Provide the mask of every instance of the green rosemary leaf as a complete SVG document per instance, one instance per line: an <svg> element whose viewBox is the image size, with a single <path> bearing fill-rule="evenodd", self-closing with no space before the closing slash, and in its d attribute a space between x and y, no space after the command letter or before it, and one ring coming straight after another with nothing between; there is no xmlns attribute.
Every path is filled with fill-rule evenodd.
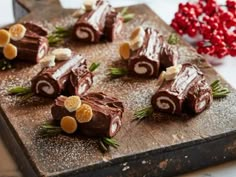
<svg viewBox="0 0 236 177"><path fill-rule="evenodd" d="M179 40L178 36L174 33L170 34L170 35L167 41L167 42L172 45L176 45L179 41Z"/></svg>
<svg viewBox="0 0 236 177"><path fill-rule="evenodd" d="M17 86L12 88L11 87L8 91L8 94L17 95L25 95L31 93L32 93L32 92L30 87L25 87Z"/></svg>
<svg viewBox="0 0 236 177"><path fill-rule="evenodd" d="M221 80L216 80L209 86L214 87L217 85L219 85L220 81Z"/></svg>
<svg viewBox="0 0 236 177"><path fill-rule="evenodd" d="M118 143L115 139L106 137L104 137L100 139L99 142L99 146L102 152L107 152L109 149L109 147L118 148L119 144Z"/></svg>
<svg viewBox="0 0 236 177"><path fill-rule="evenodd" d="M126 14L122 16L123 18L124 23L125 23L131 20L135 17L135 14L131 13L127 14Z"/></svg>
<svg viewBox="0 0 236 177"><path fill-rule="evenodd" d="M53 124L54 123L49 122L45 122L47 123L42 124L39 130L39 135L44 137L55 136L61 133L62 131L61 127Z"/></svg>
<svg viewBox="0 0 236 177"><path fill-rule="evenodd" d="M119 145L115 139L104 137L103 140L104 143L115 148L117 148Z"/></svg>
<svg viewBox="0 0 236 177"><path fill-rule="evenodd" d="M105 152L109 151L109 147L108 146L104 144L102 140L99 140L99 147L102 153L106 153Z"/></svg>
<svg viewBox="0 0 236 177"><path fill-rule="evenodd" d="M110 68L110 75L112 78L116 78L124 76L128 74L128 70L124 68Z"/></svg>
<svg viewBox="0 0 236 177"><path fill-rule="evenodd" d="M26 101L27 100L33 96L34 96L34 93L32 92L30 93L28 93L24 95L21 97L21 101Z"/></svg>
<svg viewBox="0 0 236 177"><path fill-rule="evenodd" d="M154 111L152 107L150 106L151 107L147 107L137 111L134 113L134 118L135 116L134 120L143 120L143 119L152 115Z"/></svg>
<svg viewBox="0 0 236 177"><path fill-rule="evenodd" d="M211 86L213 98L221 98L227 96L230 92L228 88L224 87L223 86L220 81L221 80L216 80L209 86Z"/></svg>
<svg viewBox="0 0 236 177"><path fill-rule="evenodd" d="M128 7L125 7L121 10L120 15L122 16L126 14L127 14L128 10Z"/></svg>
<svg viewBox="0 0 236 177"><path fill-rule="evenodd" d="M222 93L213 93L213 98L222 98L227 96L230 92L226 92Z"/></svg>
<svg viewBox="0 0 236 177"><path fill-rule="evenodd" d="M92 72L96 70L100 65L100 63L92 63L90 67L89 66L89 71Z"/></svg>
<svg viewBox="0 0 236 177"><path fill-rule="evenodd" d="M66 37L70 36L71 32L71 29L67 29L63 27L56 27L55 30L56 31L54 31L49 35L48 36L49 45L53 46L63 42Z"/></svg>

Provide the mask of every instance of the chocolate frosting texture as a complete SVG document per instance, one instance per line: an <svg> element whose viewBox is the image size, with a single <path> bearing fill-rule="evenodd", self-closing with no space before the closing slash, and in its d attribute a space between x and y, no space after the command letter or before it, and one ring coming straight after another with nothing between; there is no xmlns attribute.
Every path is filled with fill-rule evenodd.
<svg viewBox="0 0 236 177"><path fill-rule="evenodd" d="M131 75L136 75L146 77L157 77L159 74L160 63L159 58L159 54L161 47L163 43L163 38L156 29L148 28L145 31L144 43L143 43L142 47L138 49L139 50L133 52L132 56L131 56L128 64L128 68L130 72Z"/></svg>
<svg viewBox="0 0 236 177"><path fill-rule="evenodd" d="M93 92L94 93L89 93L81 98L82 102L91 106L93 112L93 116L91 121L86 123L78 123L79 131L80 132L84 135L91 137L111 137L115 136L118 131L120 130L122 122L121 120L124 109L122 102L113 97L112 97L100 92L97 93ZM51 112L54 120L59 121L60 121L63 116L67 116L69 115L73 117L75 117L75 112L73 112L69 113L64 107L64 101L66 97L62 96L61 96L56 99L54 104L51 109Z"/></svg>
<svg viewBox="0 0 236 177"><path fill-rule="evenodd" d="M184 65L183 63L181 70L177 75L175 79L167 81L164 81L164 82L153 97L152 98L152 105L156 111L160 111L175 114L180 114L182 113L185 106L185 102L189 105L193 105L189 107L194 109L193 112L200 112L206 108L209 105L210 101L207 101L207 102L201 110L196 110L194 107L195 103L193 103L198 97L200 98L202 94L208 92L207 96L208 98L207 99L211 100L211 93L209 85L206 83L205 78L202 72L194 65L189 63L185 63ZM194 92L198 92L195 95ZM205 83L202 85L200 84Z"/></svg>
<svg viewBox="0 0 236 177"><path fill-rule="evenodd" d="M21 23L25 26L26 30L25 36L20 40L16 41L12 40L10 42L17 47L17 60L21 60L26 61L32 63L37 63L47 54L49 47L48 41L47 36L46 38L47 33L46 29L45 29L39 25L36 24L32 22L23 22L25 23Z"/></svg>
<svg viewBox="0 0 236 177"><path fill-rule="evenodd" d="M70 75L74 74L73 70L77 70L78 74L81 74L78 70L82 68L86 68L86 64L85 60L82 56L78 55L73 55L72 58L66 61L58 63L56 66L52 67L45 68L36 76L32 79L32 89L34 93L40 95L48 97L55 97L59 96L62 92L66 92L67 84L68 82L68 87L75 90L73 91L78 93L77 89L76 88L84 78L87 78L83 75L81 76L77 75L77 82L76 79L72 80L69 81ZM91 80L91 84L86 87L81 94L82 94L88 90L92 83L92 74L88 75L89 76ZM82 74L84 74L83 71Z"/></svg>
<svg viewBox="0 0 236 177"><path fill-rule="evenodd" d="M75 36L79 39L86 42L91 42L96 43L100 41L104 36L106 40L111 41L115 38L116 34L116 33L120 31L115 29L117 29L121 28L122 24L122 22L118 15L111 6L107 0L97 0L96 5L96 9L87 12L80 17L77 21L74 27Z"/></svg>

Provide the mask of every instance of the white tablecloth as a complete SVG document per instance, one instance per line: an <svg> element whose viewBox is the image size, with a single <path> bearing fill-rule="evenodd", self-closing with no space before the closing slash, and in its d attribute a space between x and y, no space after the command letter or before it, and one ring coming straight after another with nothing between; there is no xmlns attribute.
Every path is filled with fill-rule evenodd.
<svg viewBox="0 0 236 177"><path fill-rule="evenodd" d="M170 23L175 11L176 11L179 3L182 2L186 2L186 0L155 0L111 0L111 3L115 6L123 6L135 4L140 3L147 3L166 23ZM189 177L210 177L208 176L215 177L236 177L236 160L222 165L209 168L193 173L187 174L182 176ZM17 169L17 167L11 157L7 150L0 139L0 177L7 176L21 176ZM236 58L230 57L225 57L221 64L214 65L214 67L230 84L236 88ZM0 26L10 23L14 22L13 14L12 9L12 0L1 1L0 8ZM64 8L76 8L80 6L82 0L60 0ZM224 3L224 0L220 1Z"/></svg>

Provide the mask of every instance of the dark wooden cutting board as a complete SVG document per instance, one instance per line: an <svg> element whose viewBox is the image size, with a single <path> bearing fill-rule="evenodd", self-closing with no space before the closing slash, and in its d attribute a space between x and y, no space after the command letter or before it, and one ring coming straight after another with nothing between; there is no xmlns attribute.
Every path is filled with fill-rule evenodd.
<svg viewBox="0 0 236 177"><path fill-rule="evenodd" d="M122 130L115 137L120 145L118 149L113 149L105 155L98 150L97 140L81 137L61 135L56 137L43 138L38 135L39 125L51 118L50 110L53 100L35 97L23 103L16 97L7 95L7 89L14 86L29 84L30 79L40 70L38 65L32 66L18 62L15 69L0 73L0 98L1 102L0 115L0 132L25 176L74 176L105 177L125 176L129 177L144 176L170 176L190 171L236 158L236 106L236 91L219 76L211 66L189 45L182 40L179 45L181 63L188 61L197 64L205 74L209 82L219 78L230 88L231 94L226 98L215 100L210 108L197 116L182 115L178 117L165 114L156 114L151 118L145 120L140 123L132 122L134 111L150 104L150 99L155 91L156 80L124 77L120 79L111 80L106 73L110 66L119 66L125 64L120 61L117 49L120 42L127 38L134 27L141 25L145 27L154 27L161 31L166 38L173 30L166 24L153 12L144 4L129 7L129 11L135 13L135 19L125 24L123 33L119 40L112 43L88 44L83 44L69 39L65 45L80 53L87 58L89 64L96 61L102 64L96 72L95 84L89 91L102 91L123 101L125 106ZM51 30L56 26L69 26L76 21L69 16L74 10L63 10L57 0L44 1L38 1L20 0L22 4L32 12L21 20L29 20L40 21Z"/></svg>

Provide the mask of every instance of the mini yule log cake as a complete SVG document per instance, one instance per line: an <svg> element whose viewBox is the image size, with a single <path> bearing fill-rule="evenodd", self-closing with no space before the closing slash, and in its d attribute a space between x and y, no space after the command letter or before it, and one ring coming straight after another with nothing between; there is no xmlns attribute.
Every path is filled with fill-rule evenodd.
<svg viewBox="0 0 236 177"><path fill-rule="evenodd" d="M51 67L47 67L43 68L41 72L40 72L32 79L31 90L37 95L39 95L47 97L56 97L63 93L71 95L81 95L85 93L91 86L93 82L93 75L87 68L86 60L81 56L76 54L76 55L73 54L68 60L59 62L57 65ZM55 51L58 51L63 49L59 49Z"/></svg>
<svg viewBox="0 0 236 177"><path fill-rule="evenodd" d="M99 92L100 93L90 93L86 95L81 97L81 102L78 96L64 97L66 96L60 96L55 100L55 104L52 106L51 111L53 118L56 122L60 123L62 129L67 133L73 133L76 131L72 127L76 126L68 125L66 126L61 124L64 118L69 116L72 119L77 120L76 127L78 127L78 131L85 135L89 137L111 137L115 136L121 127L122 120L122 116L124 109L122 102L115 98L107 95L103 93ZM68 129L73 129L73 131Z"/></svg>
<svg viewBox="0 0 236 177"><path fill-rule="evenodd" d="M180 114L183 112L189 111L195 113L199 113L206 109L210 105L212 101L212 92L211 88L208 84L203 74L198 67L194 65L189 63L185 63L185 64L174 67L167 68L166 72L164 72L160 75L159 80L161 85L160 86L155 94L152 98L152 105L155 111L165 112L173 114Z"/></svg>
<svg viewBox="0 0 236 177"><path fill-rule="evenodd" d="M142 27L138 27L131 33L130 40L121 44L119 50L121 58L128 60L128 70L129 74L144 77L158 77L161 69L164 69L168 67L176 65L178 60L179 56L177 49L173 46L168 44L164 39L162 35L155 29L149 27L144 30Z"/></svg>
<svg viewBox="0 0 236 177"><path fill-rule="evenodd" d="M117 34L119 34L122 28L123 24L122 18L120 17L119 13L114 10L107 0L85 0L83 6L77 11L73 14L74 17L78 17L78 19L74 27L74 32L76 37L80 40L87 42L97 43L98 42L102 39L104 39L111 42L112 41L116 38Z"/></svg>
<svg viewBox="0 0 236 177"><path fill-rule="evenodd" d="M38 63L47 53L49 48L47 36L47 31L42 27L38 25L31 22L27 22L20 24L16 24L6 29L1 29L0 32L0 47L4 47L1 51L4 55L6 59L12 60L16 58L22 60L27 61L33 63Z"/></svg>

